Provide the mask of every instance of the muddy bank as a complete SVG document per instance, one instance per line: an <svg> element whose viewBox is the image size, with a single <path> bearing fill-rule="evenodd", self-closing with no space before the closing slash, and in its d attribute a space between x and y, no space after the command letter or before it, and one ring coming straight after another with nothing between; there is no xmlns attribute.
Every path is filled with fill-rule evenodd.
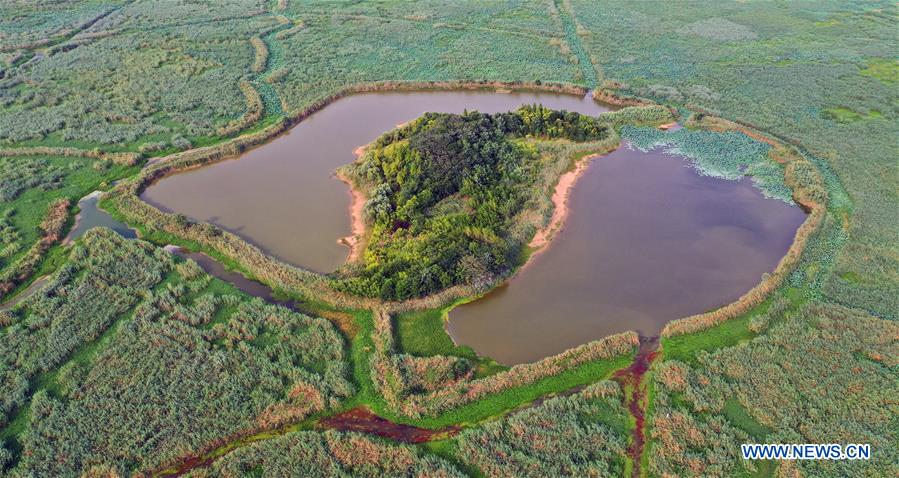
<svg viewBox="0 0 899 478"><path fill-rule="evenodd" d="M578 179L586 170L590 162L596 155L589 155L578 160L575 165L574 169L561 175L553 193L551 199L553 206L553 212L549 223L538 231L530 242L529 247L536 249L542 248L548 244L556 233L560 230L564 223L569 211L568 206L568 201L572 190Z"/></svg>
<svg viewBox="0 0 899 478"><path fill-rule="evenodd" d="M510 93L480 90L361 93L334 100L277 138L244 152L238 160L225 160L172 174L159 164L161 178L154 182L149 171L141 198L165 212L181 213L196 221L211 223L254 244L271 257L306 270L321 273L334 271L347 261L347 244L354 245L350 240L338 240L355 234L360 229L348 213L362 205L353 205L354 196L347 194L347 187L333 172L356 159L354 149L357 145L368 144L385 132L426 112L462 113L466 109L489 113L506 112L524 105L538 103L550 108L574 111L595 116L610 109L587 96L556 93L515 91ZM358 257L359 247L354 247L352 258ZM190 165L198 166L203 163L198 159Z"/></svg>
<svg viewBox="0 0 899 478"><path fill-rule="evenodd" d="M658 151L641 152L623 145L614 152L580 163L582 170L569 172L559 184L555 196L557 228L555 235L541 235L540 239L552 238L513 278L480 298L450 310L447 330L454 341L506 365L531 362L586 342L630 329L646 336L658 335L669 321L718 308L732 302L754 287L765 272L770 274L793 243L797 228L806 220L803 211L782 201L766 199L748 178L731 181L700 175L685 158Z"/></svg>
<svg viewBox="0 0 899 478"><path fill-rule="evenodd" d="M334 175L347 185L351 199L350 206L351 230L351 234L340 239L339 242L349 248L349 252L346 262L350 264L359 260L365 248L365 233L366 227L363 215L364 206L367 200L366 196L359 190L355 188L351 180L350 180L339 172ZM356 149L355 153L361 149L364 151L364 146ZM361 155L360 151L357 156Z"/></svg>

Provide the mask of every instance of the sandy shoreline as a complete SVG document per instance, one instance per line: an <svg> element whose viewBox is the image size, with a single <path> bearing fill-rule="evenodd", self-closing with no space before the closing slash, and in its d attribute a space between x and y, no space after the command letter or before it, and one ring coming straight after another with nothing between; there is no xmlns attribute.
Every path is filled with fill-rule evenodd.
<svg viewBox="0 0 899 478"><path fill-rule="evenodd" d="M592 153L584 156L577 160L573 169L562 174L557 183L551 199L553 206L553 212L548 224L538 230L528 245L533 250L533 255L542 251L562 228L570 210L568 203L571 192L580 176L584 173L594 158L600 156L605 153ZM358 261L365 247L364 238L366 228L363 216L363 209L367 200L364 194L355 188L351 180L338 172L334 175L348 186L351 197L350 211L351 221L351 235L338 239L338 242L348 247L350 251L346 262L350 263ZM353 152L357 159L365 153L367 145L356 147Z"/></svg>
<svg viewBox="0 0 899 478"><path fill-rule="evenodd" d="M346 263L356 262L359 259L364 248L363 240L365 232L365 224L363 216L363 209L367 200L364 194L355 188L352 182L348 178L337 172L336 177L348 186L351 197L350 209L351 223L351 235L338 239L338 242L346 246L350 249ZM356 147L353 151L357 159L365 152L367 145Z"/></svg>
<svg viewBox="0 0 899 478"><path fill-rule="evenodd" d="M591 154L578 159L574 169L561 175L552 196L553 210L552 216L548 224L544 227L539 229L528 245L532 248L537 249L542 249L548 244L562 227L569 212L568 200L572 190L578 179L586 170L593 158L597 157L600 154Z"/></svg>

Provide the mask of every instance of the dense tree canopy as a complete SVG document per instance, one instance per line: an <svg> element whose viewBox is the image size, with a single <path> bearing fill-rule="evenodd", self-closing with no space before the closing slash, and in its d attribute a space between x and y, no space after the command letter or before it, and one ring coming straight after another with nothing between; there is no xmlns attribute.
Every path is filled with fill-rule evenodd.
<svg viewBox="0 0 899 478"><path fill-rule="evenodd" d="M363 267L335 281L339 288L362 295L401 300L432 293L453 285L479 283L505 274L518 263L527 237L510 234L517 217L527 207L543 168L537 148L523 138L545 140L594 141L609 137L610 129L597 119L571 112L551 110L534 104L511 113L487 114L468 112L460 115L428 113L408 125L386 134L373 143L361 160L351 165L347 173L370 193L364 212L370 229Z"/></svg>

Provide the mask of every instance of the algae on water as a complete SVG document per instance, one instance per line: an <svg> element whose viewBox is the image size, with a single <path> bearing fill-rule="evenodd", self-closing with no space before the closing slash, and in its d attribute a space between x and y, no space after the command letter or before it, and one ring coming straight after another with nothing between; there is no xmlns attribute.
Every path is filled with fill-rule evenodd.
<svg viewBox="0 0 899 478"><path fill-rule="evenodd" d="M732 131L724 132L684 129L669 132L649 127L624 126L621 130L621 135L632 147L645 152L657 148L664 148L666 153L681 155L688 158L692 164L701 174L729 180L738 180L745 176L750 177L755 185L766 197L779 199L793 205L791 190L784 183L783 166L768 158L769 145L739 132Z"/></svg>

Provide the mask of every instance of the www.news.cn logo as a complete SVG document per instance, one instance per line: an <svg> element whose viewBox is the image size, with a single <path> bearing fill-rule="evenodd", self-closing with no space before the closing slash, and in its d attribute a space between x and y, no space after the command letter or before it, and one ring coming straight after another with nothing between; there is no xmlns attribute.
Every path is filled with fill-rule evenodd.
<svg viewBox="0 0 899 478"><path fill-rule="evenodd" d="M870 444L848 444L844 445L836 444L741 444L742 459L749 460L849 460L870 459Z"/></svg>

